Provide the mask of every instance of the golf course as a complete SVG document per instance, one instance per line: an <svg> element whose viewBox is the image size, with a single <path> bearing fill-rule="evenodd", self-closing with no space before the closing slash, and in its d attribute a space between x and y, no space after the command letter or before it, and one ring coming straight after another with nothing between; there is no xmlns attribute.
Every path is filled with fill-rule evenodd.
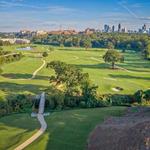
<svg viewBox="0 0 150 150"><path fill-rule="evenodd" d="M56 47L54 51L50 52L48 50L48 46L38 45L31 51L21 51L25 56L19 61L18 61L3 65L3 72L0 77L0 85L1 83L0 90L1 96L5 97L8 93L6 92L29 93L34 94L39 92L43 89L47 88L49 85L49 77L55 72L46 68L46 64L42 69L40 69L37 73L34 79L30 79L35 71L42 66L43 62L41 58L38 56L40 52L47 51L49 54L45 59L46 63L56 60L62 61L67 63L72 64L80 68L85 72L89 73L90 77L90 80L100 87L98 90L101 94L107 93L128 94L132 94L136 91L140 89L146 90L146 89L150 88L148 84L150 80L149 73L150 73L149 69L150 69L149 61L143 60L139 54L132 51L127 51L124 55L125 59L124 63L120 63L116 64L120 69L114 70L110 69L111 64L105 63L103 59L103 56L107 50L105 49L92 49L86 50L83 48L64 48ZM15 52L19 52L18 51L16 46L5 46L4 49ZM120 87L124 90L118 91L112 90L116 87Z"/></svg>
<svg viewBox="0 0 150 150"><path fill-rule="evenodd" d="M145 90L150 88L149 81L150 83L150 66L149 61L144 60L139 53L132 51L127 51L123 54L125 59L123 63L116 63L117 69L111 69L111 64L104 62L103 57L107 50L108 49L102 49L90 48L86 51L85 48L78 48L54 47L54 51L50 51L48 45L34 45L32 50L18 50L19 45L14 45L10 46L3 46L3 51L10 51L13 53L23 53L23 59L9 63L5 63L2 67L3 71L0 76L0 101L5 101L9 95L18 94L25 94L34 95L39 94L50 86L49 77L54 74L54 70L46 68L47 63L54 61L61 61L75 66L83 70L83 72L88 73L91 81L98 86L98 93L103 94L109 93L112 94L134 94L138 89ZM111 106L113 107L96 108L86 109L76 108L71 110L57 111L50 113L50 115L45 117L48 127L45 133L39 138L26 148L26 150L32 150L37 149L43 150L47 149L58 150L82 150L86 148L87 140L90 133L95 127L98 124L102 122L111 116L120 116L125 113L126 107L120 106ZM36 118L30 118L31 108L25 113L16 113L0 118L0 150L12 150L33 135L40 127ZM48 52L48 57L41 57L41 53ZM122 88L119 90L115 87Z"/></svg>

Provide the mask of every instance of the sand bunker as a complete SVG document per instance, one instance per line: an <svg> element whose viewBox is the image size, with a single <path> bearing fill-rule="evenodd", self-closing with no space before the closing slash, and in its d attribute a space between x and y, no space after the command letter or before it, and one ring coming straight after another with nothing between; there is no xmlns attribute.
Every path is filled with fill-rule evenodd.
<svg viewBox="0 0 150 150"><path fill-rule="evenodd" d="M112 91L118 92L123 90L124 89L120 87L116 87L111 89L114 90Z"/></svg>

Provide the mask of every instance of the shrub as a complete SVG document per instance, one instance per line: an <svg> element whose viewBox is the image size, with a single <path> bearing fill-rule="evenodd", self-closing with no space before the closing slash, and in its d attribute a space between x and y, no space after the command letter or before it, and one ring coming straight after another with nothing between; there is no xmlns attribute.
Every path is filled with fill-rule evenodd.
<svg viewBox="0 0 150 150"><path fill-rule="evenodd" d="M48 53L47 52L43 52L42 56L44 57L48 57Z"/></svg>
<svg viewBox="0 0 150 150"><path fill-rule="evenodd" d="M134 93L133 98L134 96L134 101L140 103L142 102L143 98L143 91L142 90L138 90L138 91Z"/></svg>
<svg viewBox="0 0 150 150"><path fill-rule="evenodd" d="M150 89L147 90L143 92L145 93L142 93L145 95L143 96L146 101L150 101Z"/></svg>
<svg viewBox="0 0 150 150"><path fill-rule="evenodd" d="M59 108L63 109L64 105L64 93L61 91L57 89L52 86L47 89L46 99L46 103L45 107L51 109L56 109L58 108L61 109Z"/></svg>

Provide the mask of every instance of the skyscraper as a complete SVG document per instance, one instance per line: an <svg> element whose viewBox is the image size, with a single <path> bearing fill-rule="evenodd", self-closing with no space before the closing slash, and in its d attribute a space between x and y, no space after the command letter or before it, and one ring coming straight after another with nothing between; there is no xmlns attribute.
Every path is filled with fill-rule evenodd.
<svg viewBox="0 0 150 150"><path fill-rule="evenodd" d="M118 32L121 32L121 24L119 22L118 28Z"/></svg>
<svg viewBox="0 0 150 150"><path fill-rule="evenodd" d="M108 26L110 25L105 24L104 27L104 32L109 32L110 27Z"/></svg>
<svg viewBox="0 0 150 150"><path fill-rule="evenodd" d="M146 24L144 24L142 28L143 31L146 31Z"/></svg>
<svg viewBox="0 0 150 150"><path fill-rule="evenodd" d="M115 32L115 26L113 24L112 28L112 32Z"/></svg>

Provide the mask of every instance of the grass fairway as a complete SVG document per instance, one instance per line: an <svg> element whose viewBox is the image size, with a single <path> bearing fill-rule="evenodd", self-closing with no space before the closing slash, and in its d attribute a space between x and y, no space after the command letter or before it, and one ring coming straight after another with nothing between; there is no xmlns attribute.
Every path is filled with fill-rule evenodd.
<svg viewBox="0 0 150 150"><path fill-rule="evenodd" d="M49 56L45 59L47 63L54 60L58 60L63 61L69 64L73 64L83 69L84 72L88 72L92 81L99 86L99 92L102 94L107 93L128 94L132 94L136 91L140 89L147 90L150 86L149 82L150 80L149 73L150 75L150 65L149 61L143 60L138 53L128 51L128 52L124 53L125 57L125 62L121 64L116 64L120 67L125 68L122 70L113 70L109 69L110 65L109 64L105 64L102 58L107 49L90 49L86 51L84 48L64 48L56 47L54 52L49 52ZM35 70L40 67L42 63L41 58L36 57L39 51L43 52L44 51L48 51L48 46L38 45L35 49L31 51L21 51L24 53L25 57L19 61L3 65L3 72L0 78L0 99L5 99L3 98L11 93L30 93L35 94L48 87L49 85L48 77L53 74L53 70L49 70L45 67L40 71L38 73L35 79L31 80L19 80L24 79L30 78ZM18 51L15 48L20 46L5 46L4 50ZM113 91L113 87L120 87L124 89L121 91Z"/></svg>
<svg viewBox="0 0 150 150"><path fill-rule="evenodd" d="M14 115L8 116L1 118L0 119L0 150L13 150L16 146L20 144L27 139L34 133L36 132L38 127L39 127L39 123L37 122L36 118L31 118L30 115L26 114L16 114Z"/></svg>
<svg viewBox="0 0 150 150"><path fill-rule="evenodd" d="M28 147L27 146L26 150L34 150L38 148L38 149L43 150L83 150L86 148L86 144L87 140L89 134L92 130L98 123L102 122L107 118L111 116L118 116L122 114L125 109L125 107L112 107L108 108L104 108L86 109L71 110L67 111L59 112L52 113L50 116L46 117L46 121L48 124L48 128L45 134L42 136L36 141Z"/></svg>

